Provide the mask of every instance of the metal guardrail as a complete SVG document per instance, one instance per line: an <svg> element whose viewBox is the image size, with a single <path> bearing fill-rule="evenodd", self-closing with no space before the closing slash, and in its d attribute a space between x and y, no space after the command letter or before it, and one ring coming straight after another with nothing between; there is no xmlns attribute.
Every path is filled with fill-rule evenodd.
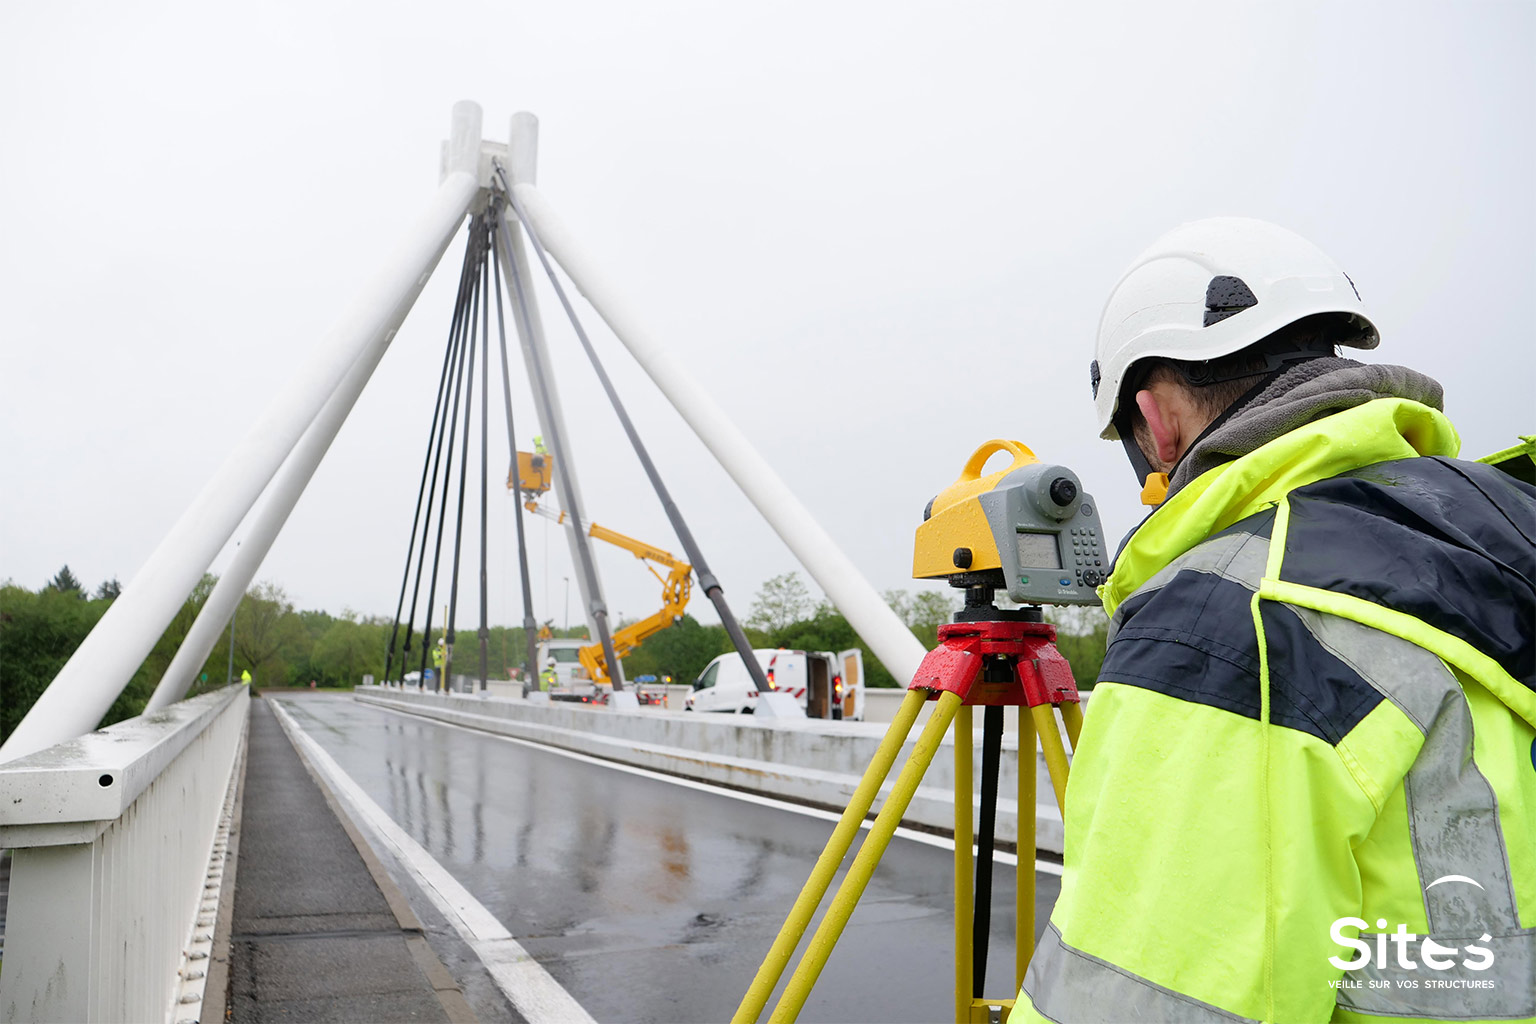
<svg viewBox="0 0 1536 1024"><path fill-rule="evenodd" d="M187 954L208 929L198 925L211 886L209 865L249 712L249 689L238 685L205 694L0 765L0 847L14 851L3 970L0 974L0 1021L176 1021L183 976L197 973Z"/></svg>

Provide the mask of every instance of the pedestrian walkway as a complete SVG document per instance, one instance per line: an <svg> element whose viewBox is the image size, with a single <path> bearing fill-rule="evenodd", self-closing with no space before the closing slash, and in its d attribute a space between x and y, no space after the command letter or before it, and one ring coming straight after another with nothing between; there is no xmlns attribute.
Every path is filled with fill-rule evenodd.
<svg viewBox="0 0 1536 1024"><path fill-rule="evenodd" d="M394 1021L471 1022L476 1018L455 983L423 937L420 922L369 851L361 852L300 760L265 700L252 700L229 954L229 1020L234 1024L259 1024L271 1021L357 1022Z"/></svg>

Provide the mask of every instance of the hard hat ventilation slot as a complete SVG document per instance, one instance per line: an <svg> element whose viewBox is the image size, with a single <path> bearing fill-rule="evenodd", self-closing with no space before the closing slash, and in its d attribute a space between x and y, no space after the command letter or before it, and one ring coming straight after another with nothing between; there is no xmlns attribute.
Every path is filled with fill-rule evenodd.
<svg viewBox="0 0 1536 1024"><path fill-rule="evenodd" d="M1208 327L1245 309L1257 305L1258 301L1251 290L1242 279L1234 276L1221 275L1212 278L1207 288L1203 326Z"/></svg>

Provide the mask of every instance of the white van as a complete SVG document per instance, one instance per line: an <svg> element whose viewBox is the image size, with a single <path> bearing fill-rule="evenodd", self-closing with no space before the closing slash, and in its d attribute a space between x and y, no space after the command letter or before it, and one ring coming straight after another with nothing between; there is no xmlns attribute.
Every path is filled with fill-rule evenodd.
<svg viewBox="0 0 1536 1024"><path fill-rule="evenodd" d="M864 677L861 651L856 648L838 653L782 649L757 649L753 652L774 690L794 697L809 718L863 720L864 716ZM686 699L686 710L752 714L759 694L739 654L732 653L719 656L708 664L693 685L693 691Z"/></svg>

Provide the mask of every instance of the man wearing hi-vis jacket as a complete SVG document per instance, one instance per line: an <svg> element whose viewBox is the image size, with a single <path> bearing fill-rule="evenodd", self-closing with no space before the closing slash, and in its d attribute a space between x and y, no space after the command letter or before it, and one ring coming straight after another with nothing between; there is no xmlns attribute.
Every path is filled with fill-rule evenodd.
<svg viewBox="0 0 1536 1024"><path fill-rule="evenodd" d="M1109 297L1091 375L1102 436L1121 441L1157 507L1125 542L1101 594L1111 619L1109 647L1089 707L1067 790L1062 891L1027 973L1010 1021L1263 1021L1516 1020L1536 1017L1536 489L1491 466L1463 461L1436 382L1409 369L1337 358L1337 346L1371 350L1380 340L1349 277L1306 240L1262 221L1222 217L1186 225L1164 236L1134 263Z"/></svg>

